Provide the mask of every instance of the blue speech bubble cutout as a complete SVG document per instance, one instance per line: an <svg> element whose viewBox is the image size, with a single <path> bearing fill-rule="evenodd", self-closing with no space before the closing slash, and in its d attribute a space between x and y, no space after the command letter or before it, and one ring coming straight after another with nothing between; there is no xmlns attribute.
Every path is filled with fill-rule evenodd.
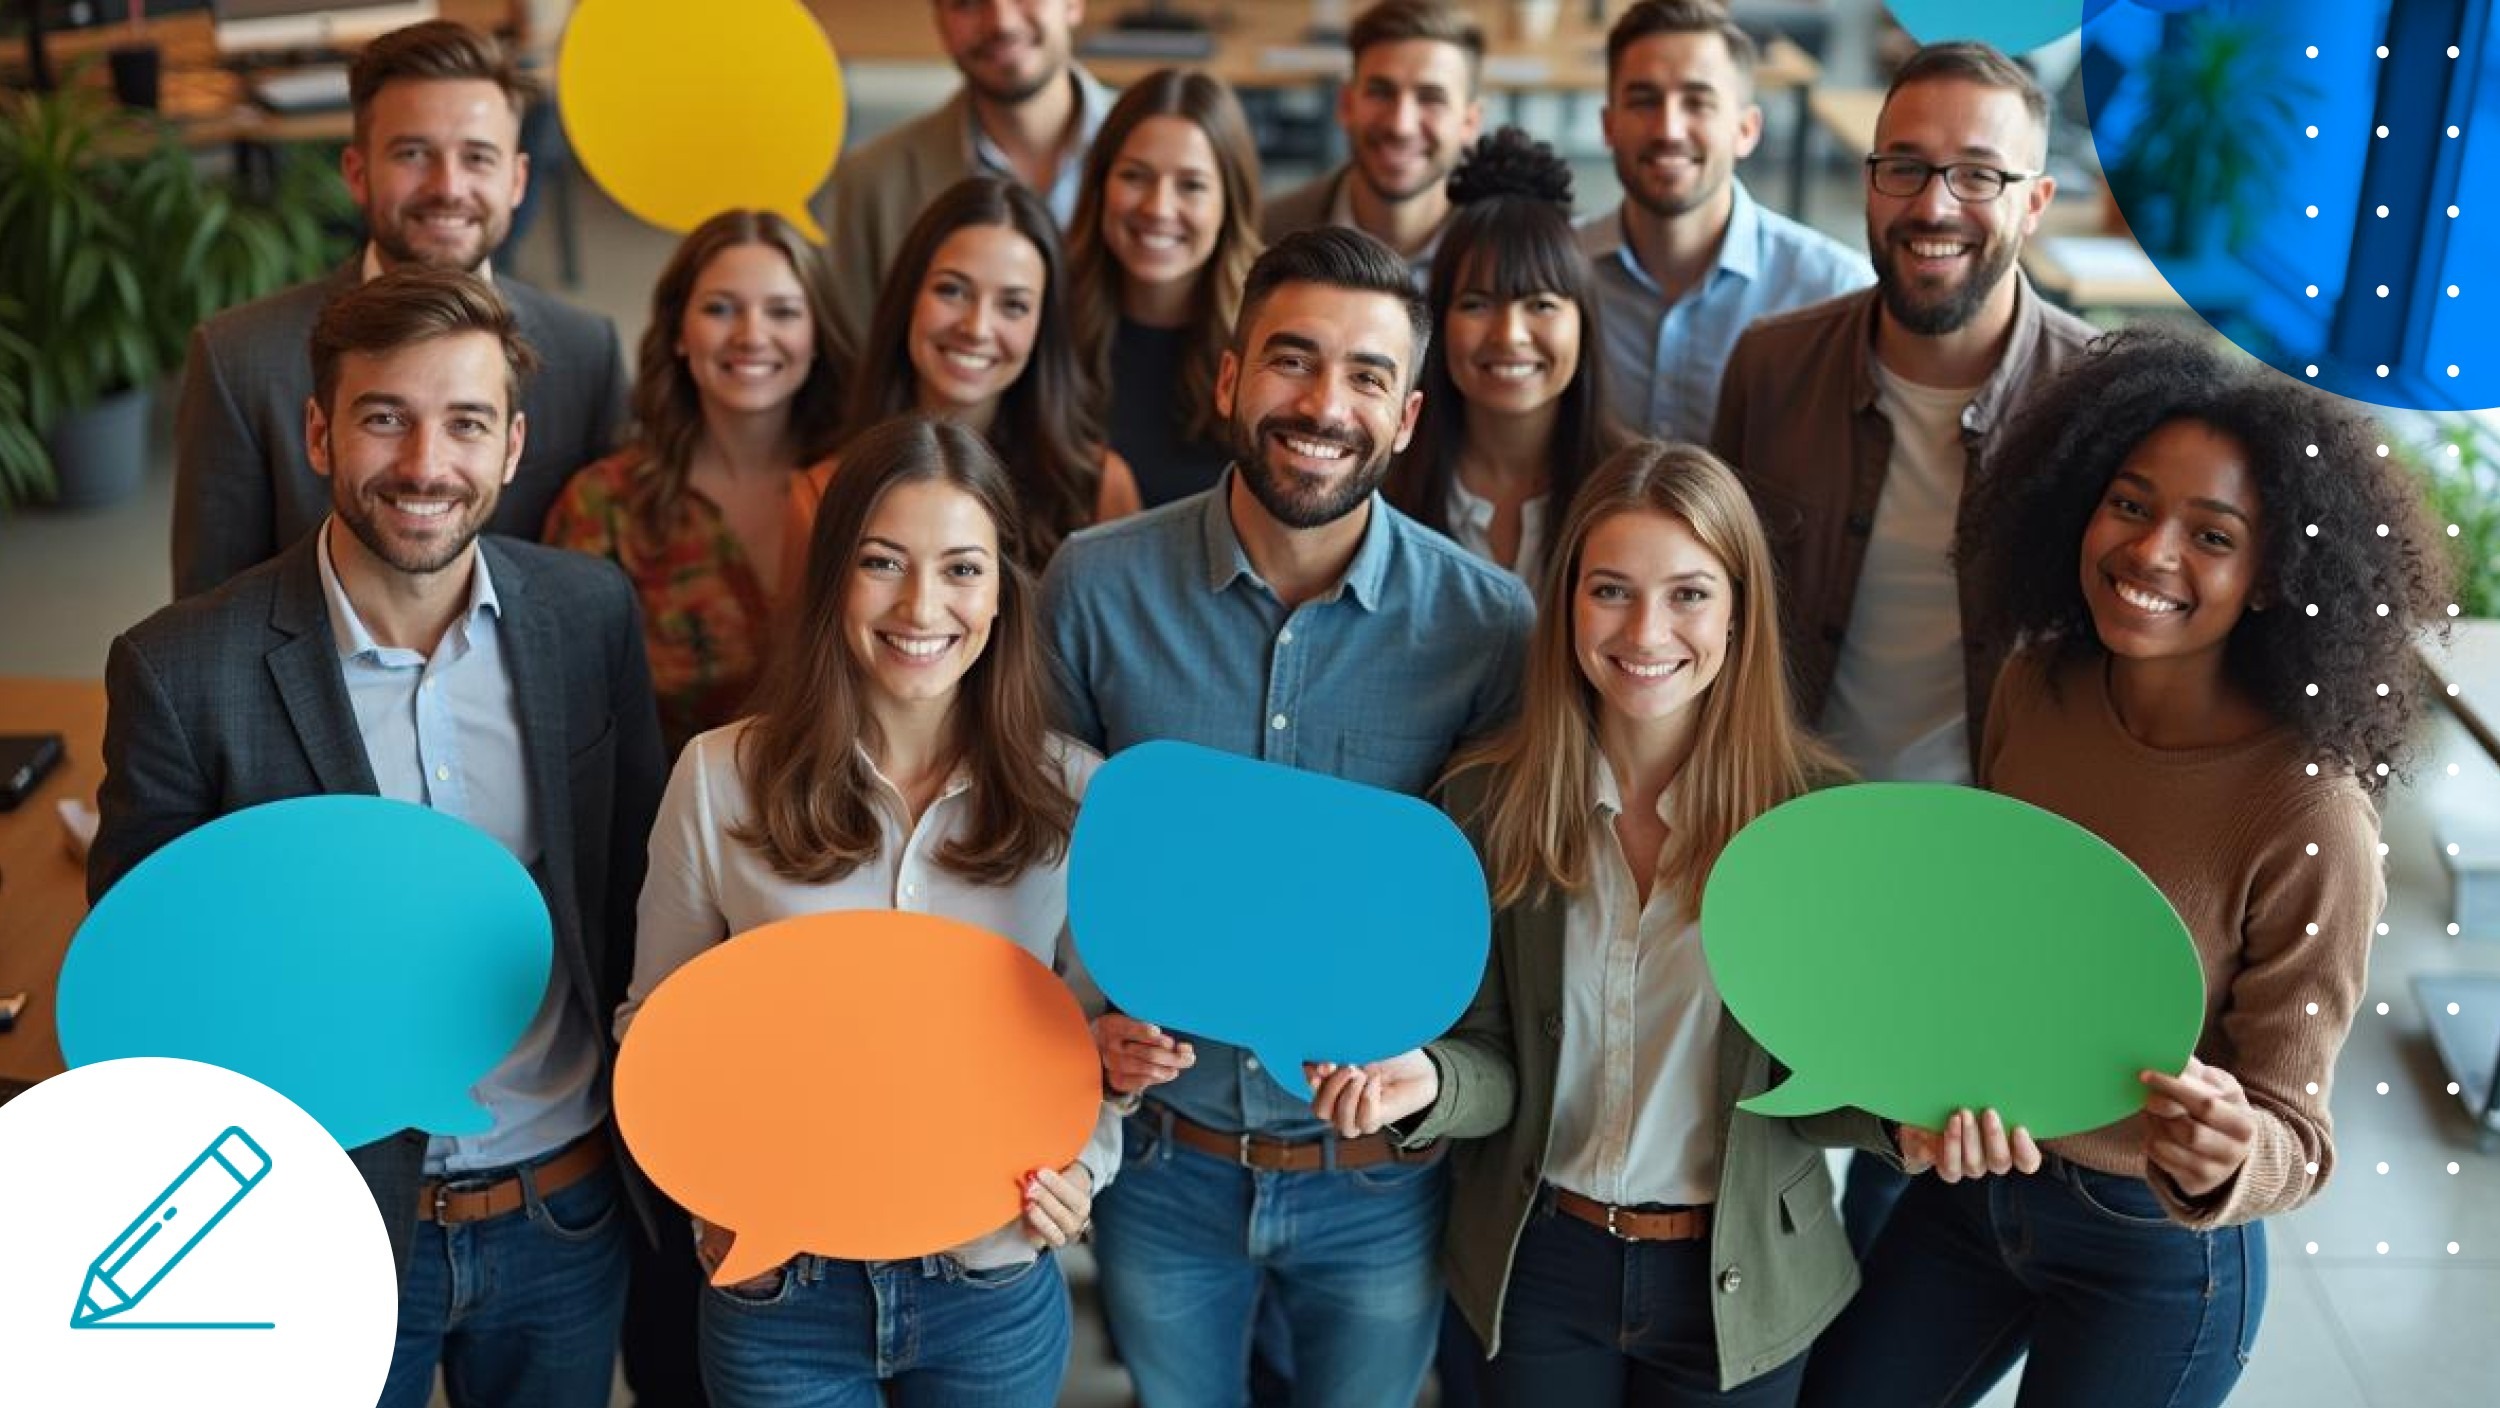
<svg viewBox="0 0 2500 1408"><path fill-rule="evenodd" d="M1095 773L1079 812L1069 860L1069 916L1078 952L1093 979L1120 1010L1180 1033L1249 1048L1284 1089L1307 1100L1303 1061L1364 1062L1411 1050L1447 1031L1465 1011L1484 975L1491 926L1485 878L1472 846L1441 811L1402 794L1179 742L1150 742L1122 751Z"/></svg>
<svg viewBox="0 0 2500 1408"><path fill-rule="evenodd" d="M1888 0L1888 7L1904 28L1923 44L1972 39L1984 41L2009 54L2023 53L2075 32L2083 22L2086 0Z"/></svg>
<svg viewBox="0 0 2500 1408"><path fill-rule="evenodd" d="M439 1134L481 1134L492 1122L469 1088L501 1061L527 1027L545 994L553 950L545 900L525 869L495 839L457 819L417 806L361 795L282 800L233 813L179 837L129 872L95 907L69 946L58 986L58 1027L63 1054L71 1067L131 1056L178 1057L222 1066L276 1089L316 1118L342 1146L353 1148L409 1127Z"/></svg>
<svg viewBox="0 0 2500 1408"><path fill-rule="evenodd" d="M2132 0L2104 5L2084 23L2086 51L2100 56L2085 94L2094 141L2120 212L2159 272L2194 311L2241 348L2295 380L2380 406L2442 413L2500 406L2500 345L2490 334L2500 299L2500 67L2491 63L2489 6L2360 4L2342 0Z"/></svg>

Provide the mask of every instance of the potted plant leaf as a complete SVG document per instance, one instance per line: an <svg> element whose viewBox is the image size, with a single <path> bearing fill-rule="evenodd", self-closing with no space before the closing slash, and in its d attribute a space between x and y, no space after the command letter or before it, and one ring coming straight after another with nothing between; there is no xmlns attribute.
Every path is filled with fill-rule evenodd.
<svg viewBox="0 0 2500 1408"><path fill-rule="evenodd" d="M2243 248L2251 238L2265 198L2277 189L2290 157L2280 135L2299 131L2298 115L2317 91L2295 77L2270 31L2216 12L2174 17L2179 43L2167 40L2148 58L2140 101L2141 118L2127 135L2108 179L2134 233L2150 250L2189 257L2205 252L2219 234L2226 248Z"/></svg>
<svg viewBox="0 0 2500 1408"><path fill-rule="evenodd" d="M0 294L19 308L18 331L34 352L25 387L30 423L47 437L58 501L74 505L106 502L136 487L142 467L149 386L161 366L139 270L143 254L141 235L118 207L130 162L116 153L145 134L105 97L74 83L50 94L9 93L0 102Z"/></svg>

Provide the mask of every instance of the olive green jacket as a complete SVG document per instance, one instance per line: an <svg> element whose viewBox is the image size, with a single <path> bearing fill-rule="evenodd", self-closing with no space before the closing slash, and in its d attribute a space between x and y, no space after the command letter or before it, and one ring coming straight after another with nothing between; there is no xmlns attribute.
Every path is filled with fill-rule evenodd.
<svg viewBox="0 0 2500 1408"><path fill-rule="evenodd" d="M1449 1137L1452 1189L1442 1257L1451 1295L1486 1344L1488 1354L1498 1353L1500 1317L1515 1249L1533 1208L1546 1161L1563 1024L1564 905L1551 897L1496 912L1487 975L1472 1006L1451 1033L1425 1048L1439 1070L1440 1095L1403 1137L1410 1146ZM1858 1270L1835 1210L1824 1146L1864 1148L1897 1161L1889 1136L1875 1117L1852 1109L1795 1121L1740 1113L1733 1106L1787 1076L1732 1016L1723 1016L1717 1049L1722 1161L1710 1236L1710 1273L1722 1387L1728 1389L1775 1368L1804 1351L1858 1289ZM1482 796L1478 779L1463 776L1452 787L1453 814L1468 816Z"/></svg>

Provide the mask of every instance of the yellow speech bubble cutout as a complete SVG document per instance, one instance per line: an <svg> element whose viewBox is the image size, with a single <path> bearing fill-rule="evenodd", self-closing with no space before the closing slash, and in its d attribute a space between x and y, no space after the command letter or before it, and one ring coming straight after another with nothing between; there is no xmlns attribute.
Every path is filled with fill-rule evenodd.
<svg viewBox="0 0 2500 1408"><path fill-rule="evenodd" d="M841 74L830 42L810 12L795 0L705 0L697 20L681 0L583 0L567 26L558 61L558 96L566 131L585 171L626 210L653 225L683 234L724 209L747 206L779 212L818 244L826 239L807 207L839 152L847 113Z"/></svg>

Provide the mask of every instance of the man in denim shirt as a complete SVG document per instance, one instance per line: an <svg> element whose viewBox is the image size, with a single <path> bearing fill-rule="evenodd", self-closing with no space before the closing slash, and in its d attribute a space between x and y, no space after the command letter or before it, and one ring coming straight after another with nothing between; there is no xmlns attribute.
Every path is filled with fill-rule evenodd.
<svg viewBox="0 0 2500 1408"><path fill-rule="evenodd" d="M1459 744L1496 726L1514 709L1533 606L1520 583L1390 508L1374 491L1413 429L1429 316L1395 253L1360 231L1327 226L1280 240L1251 270L1234 344L1220 362L1215 404L1233 428L1237 460L1214 490L1076 536L1055 557L1042 590L1069 731L1107 753L1150 739L1179 739L1416 795L1427 791ZM1125 1093L1155 1088L1130 1122L1128 1170L1097 1206L1106 1311L1147 1408L1213 1408L1244 1402L1251 1317L1263 1289L1276 1296L1289 1324L1298 1401L1351 1408L1407 1408L1421 1385L1443 1302L1435 1261L1443 1208L1443 1176L1432 1155L1404 1155L1383 1139L1339 1140L1245 1050L1207 1040L1184 1044L1146 1024L1112 1014L1098 1024L1109 1081ZM1293 837L1277 837L1279 861L1291 856Z"/></svg>

